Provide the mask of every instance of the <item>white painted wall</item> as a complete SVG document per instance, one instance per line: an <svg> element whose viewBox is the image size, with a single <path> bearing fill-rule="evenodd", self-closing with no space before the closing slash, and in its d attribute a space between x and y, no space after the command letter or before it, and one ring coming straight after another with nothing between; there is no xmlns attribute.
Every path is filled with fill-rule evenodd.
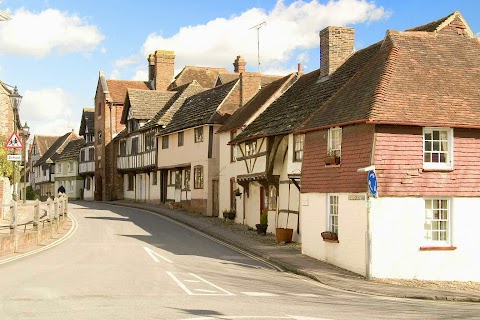
<svg viewBox="0 0 480 320"><path fill-rule="evenodd" d="M160 173L161 172L158 171L149 173L148 178L147 176L148 182L148 194L147 199L151 201L158 200L160 199ZM157 177L157 184L155 185L152 184L155 174Z"/></svg>
<svg viewBox="0 0 480 320"><path fill-rule="evenodd" d="M380 198L375 200L372 205L372 227L373 253L372 257L373 265L372 271L373 277L436 280L480 281L480 263L479 254L480 234L477 229L480 224L480 198L451 198L451 213L452 241L451 245L458 248L452 251L419 251L420 247L425 245L424 238L424 198Z"/></svg>
<svg viewBox="0 0 480 320"><path fill-rule="evenodd" d="M366 270L365 265L365 247L366 217L367 211L366 204L366 200L348 200L348 195L361 195L365 196L365 194L339 194L339 223L338 243L332 243L323 241L320 233L327 230L327 198L328 194L322 193L305 193L301 195L301 208L300 219L302 234L302 253L317 259L330 263L359 274L365 275Z"/></svg>

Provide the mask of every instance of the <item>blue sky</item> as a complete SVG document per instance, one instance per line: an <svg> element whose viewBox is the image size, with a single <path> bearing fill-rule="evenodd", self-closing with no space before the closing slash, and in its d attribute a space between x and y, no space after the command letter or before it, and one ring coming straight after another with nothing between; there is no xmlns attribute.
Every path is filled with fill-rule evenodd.
<svg viewBox="0 0 480 320"><path fill-rule="evenodd" d="M178 0L174 1L152 0L104 0L100 1L43 0L2 0L0 10L9 12L13 20L0 22L0 80L11 85L16 85L23 96L20 112L22 122L28 121L33 133L58 135L79 127L82 107L92 107L99 71L104 71L108 79L147 80L147 55L158 49L176 51L176 72L186 65L194 65L233 68L232 63L237 55L243 55L247 61L247 70L257 71L257 32L249 28L265 20L266 26L260 30L261 72L283 74L295 71L298 61L303 64L307 73L319 67L318 32L328 25L347 25L355 28L355 46L357 50L383 39L387 29L403 30L439 19L457 10L461 12L475 34L480 35L480 22L477 17L480 7L480 0L379 0L375 1L353 0L324 1L266 0Z"/></svg>

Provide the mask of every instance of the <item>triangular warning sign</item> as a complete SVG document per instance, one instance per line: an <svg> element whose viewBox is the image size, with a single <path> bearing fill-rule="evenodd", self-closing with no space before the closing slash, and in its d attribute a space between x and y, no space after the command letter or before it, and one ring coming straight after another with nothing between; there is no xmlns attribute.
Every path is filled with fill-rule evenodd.
<svg viewBox="0 0 480 320"><path fill-rule="evenodd" d="M24 147L21 141L21 140L15 132L14 131L8 140L5 146L5 148L17 148L21 149Z"/></svg>

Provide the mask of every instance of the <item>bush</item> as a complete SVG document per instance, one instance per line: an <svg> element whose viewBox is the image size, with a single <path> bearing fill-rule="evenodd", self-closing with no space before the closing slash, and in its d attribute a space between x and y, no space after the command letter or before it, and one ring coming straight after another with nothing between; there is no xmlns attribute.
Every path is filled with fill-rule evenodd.
<svg viewBox="0 0 480 320"><path fill-rule="evenodd" d="M260 217L260 224L268 225L268 210L263 210Z"/></svg>
<svg viewBox="0 0 480 320"><path fill-rule="evenodd" d="M40 191L38 190L32 190L34 189L30 186L27 186L26 189L26 199L29 200L35 200L40 198Z"/></svg>

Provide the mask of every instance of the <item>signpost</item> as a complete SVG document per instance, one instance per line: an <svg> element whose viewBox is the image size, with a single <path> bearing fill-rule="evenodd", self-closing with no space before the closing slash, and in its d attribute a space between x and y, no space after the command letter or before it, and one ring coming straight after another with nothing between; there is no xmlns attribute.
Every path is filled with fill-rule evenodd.
<svg viewBox="0 0 480 320"><path fill-rule="evenodd" d="M18 154L10 154L12 155L7 155L7 160L10 161L15 161L19 162L22 161L22 155Z"/></svg>
<svg viewBox="0 0 480 320"><path fill-rule="evenodd" d="M16 149L23 149L24 146L23 145L21 140L18 136L16 132L13 132L10 137L7 141L5 148Z"/></svg>
<svg viewBox="0 0 480 320"><path fill-rule="evenodd" d="M374 170L372 170L368 172L368 185L370 193L375 197L377 197L378 191L378 187L377 178Z"/></svg>

